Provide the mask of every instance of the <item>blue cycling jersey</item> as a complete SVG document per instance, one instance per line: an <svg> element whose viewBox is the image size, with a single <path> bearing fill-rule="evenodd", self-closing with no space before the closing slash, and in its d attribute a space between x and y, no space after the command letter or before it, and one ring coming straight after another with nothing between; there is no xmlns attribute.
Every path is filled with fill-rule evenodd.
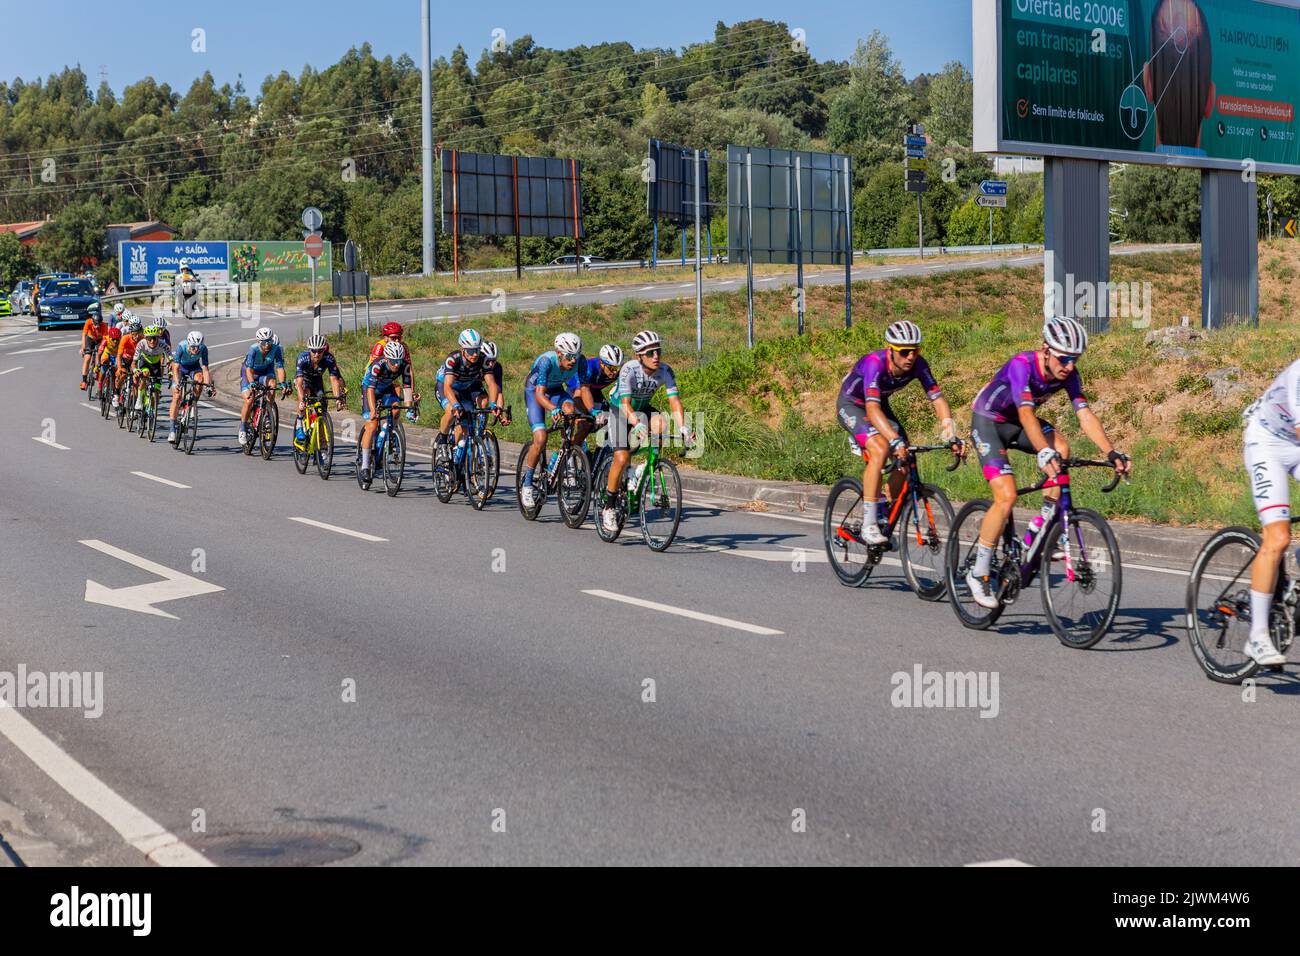
<svg viewBox="0 0 1300 956"><path fill-rule="evenodd" d="M172 361L183 370L190 372L197 370L208 365L208 350L206 344L201 344L197 353L190 354L187 343L183 341L175 350L172 356Z"/></svg>
<svg viewBox="0 0 1300 956"><path fill-rule="evenodd" d="M333 353L327 351L322 356L318 365L314 366L311 361L311 354L309 350L304 350L299 355L296 362L296 377L301 376L309 391L323 391L324 377L328 375L341 378L341 374L336 360Z"/></svg>
<svg viewBox="0 0 1300 956"><path fill-rule="evenodd" d="M576 389L584 386L592 390L600 398L604 389L615 383L618 378L618 368L612 377L604 373L600 359L597 357L588 359L576 367L575 372L567 383L570 389Z"/></svg>
<svg viewBox="0 0 1300 956"><path fill-rule="evenodd" d="M566 370L561 368L558 355L555 351L549 351L537 357L525 380L525 392L531 394L534 388L541 386L548 392L562 390L569 379L574 373L574 369ZM579 353L576 368L583 368L586 363L585 356Z"/></svg>
<svg viewBox="0 0 1300 956"><path fill-rule="evenodd" d="M371 363L367 369L362 381L362 387L366 389L374 387L378 392L394 388L399 380L406 388L413 385L410 362L402 361L396 369L389 368L387 360L381 359Z"/></svg>
<svg viewBox="0 0 1300 956"><path fill-rule="evenodd" d="M254 344L245 357L243 368L252 370L256 377L269 374L278 369L282 370L284 366L284 360L282 348L278 345L274 345L270 351L264 354L261 350L260 344Z"/></svg>

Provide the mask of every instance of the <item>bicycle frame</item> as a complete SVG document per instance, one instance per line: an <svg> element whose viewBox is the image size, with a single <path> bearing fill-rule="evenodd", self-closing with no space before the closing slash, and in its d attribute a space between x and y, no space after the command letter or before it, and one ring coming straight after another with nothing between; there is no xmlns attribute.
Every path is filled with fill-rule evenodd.
<svg viewBox="0 0 1300 956"><path fill-rule="evenodd" d="M897 524L903 503L910 498L912 502L913 525L918 545L924 545L924 538L920 523L921 503L924 502L925 513L930 527L934 528L934 517L929 498L922 498L919 491L922 485L919 473L918 454L930 451L951 450L949 445L909 446L903 487L892 501L888 521L886 536L892 536ZM836 531L837 537L869 547L860 535L855 535L841 524ZM882 473L882 488L890 473L887 466ZM959 458L954 464L960 464ZM951 465L948 470L954 470Z"/></svg>

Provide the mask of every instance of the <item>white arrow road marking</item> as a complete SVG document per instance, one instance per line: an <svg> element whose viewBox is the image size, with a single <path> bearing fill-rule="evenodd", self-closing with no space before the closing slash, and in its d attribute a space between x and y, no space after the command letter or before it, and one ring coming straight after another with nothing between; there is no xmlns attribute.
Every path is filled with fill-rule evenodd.
<svg viewBox="0 0 1300 956"><path fill-rule="evenodd" d="M155 864L166 866L213 866L211 862L107 786L0 698L0 732L67 793L106 822L132 846L143 853Z"/></svg>
<svg viewBox="0 0 1300 956"><path fill-rule="evenodd" d="M179 489L191 489L191 486L140 471L134 471L130 474L140 477Z"/></svg>
<svg viewBox="0 0 1300 956"><path fill-rule="evenodd" d="M91 580L86 580L85 601L92 602L176 620L176 616L155 608L152 604L226 590L222 587L176 571L98 540L90 539L78 542L163 578L164 580L130 587L111 589Z"/></svg>
<svg viewBox="0 0 1300 956"><path fill-rule="evenodd" d="M32 440L33 440L59 450L70 450L69 447L45 438L33 436Z"/></svg>
<svg viewBox="0 0 1300 956"><path fill-rule="evenodd" d="M760 635L782 635L782 631L726 618L619 594L599 589L582 590L586 594L650 609L691 619L719 625Z"/></svg>
<svg viewBox="0 0 1300 956"><path fill-rule="evenodd" d="M386 542L388 539L344 528L303 517L290 517L289 520L372 542Z"/></svg>
<svg viewBox="0 0 1300 956"><path fill-rule="evenodd" d="M20 370L25 367L17 366L0 372L0 375L5 375L15 371Z"/></svg>

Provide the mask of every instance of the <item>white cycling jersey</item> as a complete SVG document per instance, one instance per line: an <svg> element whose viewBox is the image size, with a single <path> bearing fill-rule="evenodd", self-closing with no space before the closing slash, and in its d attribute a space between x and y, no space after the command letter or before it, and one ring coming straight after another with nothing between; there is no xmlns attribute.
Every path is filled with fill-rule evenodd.
<svg viewBox="0 0 1300 956"><path fill-rule="evenodd" d="M1252 403L1242 414L1248 425L1252 423L1277 439L1300 448L1300 438L1296 430L1300 423L1300 360L1296 360L1280 373L1261 398Z"/></svg>
<svg viewBox="0 0 1300 956"><path fill-rule="evenodd" d="M632 359L623 365L616 384L610 395L610 404L612 408L618 408L623 398L629 398L634 411L643 411L648 407L655 393L661 386L665 388L668 397L678 396L678 389L673 371L669 365L661 361L659 368L652 375L646 372L639 359Z"/></svg>

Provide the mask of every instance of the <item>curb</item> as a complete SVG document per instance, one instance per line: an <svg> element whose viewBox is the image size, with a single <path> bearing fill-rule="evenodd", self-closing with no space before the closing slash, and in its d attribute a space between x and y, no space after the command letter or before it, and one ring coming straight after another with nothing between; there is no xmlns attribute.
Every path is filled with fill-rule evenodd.
<svg viewBox="0 0 1300 956"><path fill-rule="evenodd" d="M679 469L684 493L707 498L725 508L759 512L769 511L798 515L820 521L830 489L826 486L789 481L759 479L708 472L684 467ZM1186 573L1209 533L1208 529L1184 528L1107 518L1129 566L1178 573ZM242 402L228 396L237 395L240 366L231 363L214 370L214 381L218 390L212 401L227 409L238 410ZM435 429L408 425L406 427L411 451L431 456ZM515 442L500 441L503 463L513 463L523 446ZM360 432L361 416L352 411L330 412L339 421L351 419ZM1017 508L1015 513L1019 524L1025 524L1038 510ZM952 501L955 511L965 502Z"/></svg>

